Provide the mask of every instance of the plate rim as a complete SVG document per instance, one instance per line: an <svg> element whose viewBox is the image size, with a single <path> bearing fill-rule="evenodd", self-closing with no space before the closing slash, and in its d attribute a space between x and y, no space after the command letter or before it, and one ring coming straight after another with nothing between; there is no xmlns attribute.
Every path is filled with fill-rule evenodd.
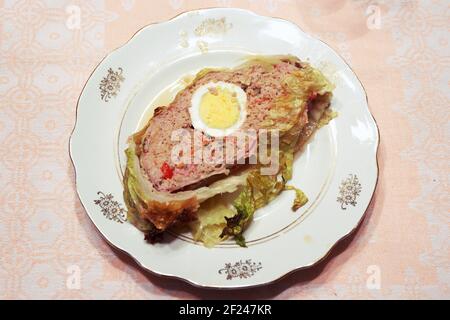
<svg viewBox="0 0 450 320"><path fill-rule="evenodd" d="M194 287L203 289L230 290L234 290L254 288L270 285L278 282L299 271L308 269L321 263L329 257L336 246L345 240L354 233L361 225L367 214L368 209L373 203L378 186L380 169L378 156L381 139L380 129L376 120L371 111L367 90L357 74L349 64L336 50L323 40L306 32L296 23L290 20L276 16L261 14L255 12L251 10L233 7L210 7L183 11L167 19L154 22L145 25L140 28L126 41L122 44L111 50L100 60L92 70L84 84L77 99L74 124L68 142L69 155L74 171L74 180L76 195L86 214L93 225L101 235L104 240L114 249L125 254L133 260L142 270L160 278L164 278L180 280ZM90 216L86 207L81 199L78 183L77 168L72 156L72 143L78 122L78 115L80 100L88 84L95 73L105 60L116 52L129 44L144 30L153 26L171 22L185 15L217 10L238 11L258 17L279 20L293 25L306 36L320 42L324 45L340 58L353 74L361 86L366 101L368 113L373 121L376 131L376 142L374 151L376 176L372 193L366 207L363 209L363 213L357 223L346 233L333 243L324 255L307 265L300 266L282 274L273 280L261 283L253 284L238 284L231 286L227 286L203 285L193 280L172 274L155 271L147 267L132 254L114 244L101 230Z"/></svg>

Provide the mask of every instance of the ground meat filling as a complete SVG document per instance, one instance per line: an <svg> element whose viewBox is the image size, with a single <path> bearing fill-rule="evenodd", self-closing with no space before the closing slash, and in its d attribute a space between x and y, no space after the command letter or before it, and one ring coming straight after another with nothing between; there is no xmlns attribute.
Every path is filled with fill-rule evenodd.
<svg viewBox="0 0 450 320"><path fill-rule="evenodd" d="M174 164L171 159L172 149L180 142L172 141L172 132L182 128L193 137L195 131L192 125L188 109L190 105L191 98L196 89L207 83L223 81L240 86L247 93L247 118L241 128L242 130L251 129L257 130L261 128L261 123L268 118L270 109L274 99L283 94L282 80L289 74L302 67L298 61L282 60L272 68L259 64L253 64L234 71L211 71L193 83L177 95L174 101L168 106L157 109L145 132L145 136L140 146L140 164L149 180L157 191L175 192L215 175L228 175L233 165L222 163L209 164L205 162L199 163ZM201 143L204 148L208 148L212 154L217 150L222 150L221 142L214 138L207 136L202 133L198 133L202 138L196 143Z"/></svg>

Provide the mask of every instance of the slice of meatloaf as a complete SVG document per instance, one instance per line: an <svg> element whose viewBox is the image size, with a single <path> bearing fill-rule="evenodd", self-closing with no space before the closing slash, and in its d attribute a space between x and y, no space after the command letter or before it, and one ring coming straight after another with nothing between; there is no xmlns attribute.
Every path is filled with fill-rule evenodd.
<svg viewBox="0 0 450 320"><path fill-rule="evenodd" d="M234 70L210 70L203 72L186 88L178 94L173 102L167 107L157 108L153 117L148 124L142 144L139 147L140 163L149 180L157 191L174 192L212 176L227 174L233 165L223 163L203 163L174 164L171 159L172 150L179 142L171 140L172 132L178 129L182 129L194 136L194 129L191 122L189 111L191 98L196 89L207 83L221 81L238 85L247 93L247 117L241 129L252 129L256 130L264 128L264 121L268 118L271 107L276 99L284 94L286 89L283 80L289 74L302 68L300 61L295 59L281 59L272 64L266 64L254 62ZM220 147L222 142L212 137L207 136L199 132L201 139L196 142L212 150ZM307 123L308 119L305 113L301 118L301 126ZM235 139L226 146L235 146Z"/></svg>

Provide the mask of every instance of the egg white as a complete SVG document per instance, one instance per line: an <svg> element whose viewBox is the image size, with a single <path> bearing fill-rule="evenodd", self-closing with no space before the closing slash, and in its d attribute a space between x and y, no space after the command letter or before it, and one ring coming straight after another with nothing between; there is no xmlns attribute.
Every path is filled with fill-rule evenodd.
<svg viewBox="0 0 450 320"><path fill-rule="evenodd" d="M189 108L192 124L194 128L203 132L210 136L219 137L228 136L240 128L245 121L247 113L247 95L243 89L239 86L234 84L220 81L222 82L210 82L198 88L191 97L191 107ZM217 88L226 89L236 94L239 107L239 117L237 122L231 127L224 129L211 128L201 119L200 112L200 106L202 98L207 92L208 94L210 88Z"/></svg>

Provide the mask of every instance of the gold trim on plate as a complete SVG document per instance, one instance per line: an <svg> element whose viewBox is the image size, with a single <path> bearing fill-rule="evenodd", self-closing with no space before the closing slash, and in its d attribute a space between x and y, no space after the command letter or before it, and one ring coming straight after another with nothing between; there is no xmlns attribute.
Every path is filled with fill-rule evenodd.
<svg viewBox="0 0 450 320"><path fill-rule="evenodd" d="M104 216L110 220L115 221L121 223L125 222L127 219L127 213L126 211L119 202L114 200L114 196L111 194L106 194L100 191L96 193L101 197L98 199L94 200L94 203L101 208L101 212L102 212Z"/></svg>
<svg viewBox="0 0 450 320"><path fill-rule="evenodd" d="M342 181L339 190L339 195L337 198L337 202L341 203L341 209L346 210L348 205L356 206L357 202L357 197L361 194L362 188L358 178L356 174L350 174L348 178Z"/></svg>
<svg viewBox="0 0 450 320"><path fill-rule="evenodd" d="M250 259L243 261L241 260L233 264L231 263L226 263L224 268L218 270L218 274L226 274L226 279L231 280L235 278L246 279L244 278L249 278L256 274L260 270L263 268L261 262L256 263Z"/></svg>
<svg viewBox="0 0 450 320"><path fill-rule="evenodd" d="M123 69L119 67L117 71L115 71L111 68L108 69L108 73L101 81L99 85L101 99L107 102L113 97L116 97L119 92L120 92L121 84L125 79L123 75Z"/></svg>

